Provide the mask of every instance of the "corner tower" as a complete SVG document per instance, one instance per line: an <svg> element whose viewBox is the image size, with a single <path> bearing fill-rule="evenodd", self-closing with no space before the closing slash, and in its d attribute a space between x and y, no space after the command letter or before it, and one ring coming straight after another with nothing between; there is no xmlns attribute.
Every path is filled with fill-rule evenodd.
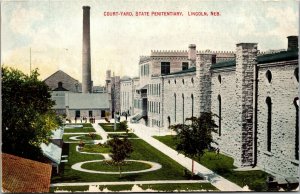
<svg viewBox="0 0 300 194"><path fill-rule="evenodd" d="M92 91L91 71L91 63L90 44L90 7L88 6L83 6L83 35L82 54L82 93L91 93Z"/></svg>

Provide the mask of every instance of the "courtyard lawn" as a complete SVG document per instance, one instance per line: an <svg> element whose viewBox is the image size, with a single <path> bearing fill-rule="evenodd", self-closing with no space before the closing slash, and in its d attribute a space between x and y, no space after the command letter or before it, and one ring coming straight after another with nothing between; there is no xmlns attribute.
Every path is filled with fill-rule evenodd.
<svg viewBox="0 0 300 194"><path fill-rule="evenodd" d="M114 138L115 136L119 138L125 138L123 137L132 138L138 138L138 136L133 133L111 133L109 134L108 132L108 138Z"/></svg>
<svg viewBox="0 0 300 194"><path fill-rule="evenodd" d="M76 152L75 148L76 144L64 144L64 146L68 146L70 148L65 152L66 148L64 148L64 156L67 152L69 156L68 158L68 162L62 164L62 169L60 175L56 175L52 176L52 183L63 182L85 182L108 181L120 181L153 180L185 180L186 178L184 175L184 168L173 160L148 144L140 139L131 139L132 145L134 150L129 159L138 160L144 160L158 163L162 165L162 168L158 170L144 173L127 174L123 174L120 179L118 174L111 175L107 174L96 174L84 172L79 171L71 169L71 166L76 163L84 161L95 160L103 159L103 156L94 154L84 154Z"/></svg>
<svg viewBox="0 0 300 194"><path fill-rule="evenodd" d="M66 128L64 129L64 133L77 133L92 132L96 132L94 128L92 127L82 127L80 128Z"/></svg>
<svg viewBox="0 0 300 194"><path fill-rule="evenodd" d="M100 126L107 132L125 132L125 130L119 130L119 123L116 124L116 130L114 130L114 123L99 123Z"/></svg>
<svg viewBox="0 0 300 194"><path fill-rule="evenodd" d="M199 163L208 168L227 179L233 182L242 187L248 185L249 189L256 191L267 191L267 186L266 181L269 174L263 171L258 170L250 171L233 171L237 168L233 164L234 161L233 158L226 156L222 154L217 155L215 152L206 151L204 155L202 156L200 160L195 160ZM176 148L176 143L173 136L169 135L165 136L156 136L154 137L163 143L174 149Z"/></svg>
<svg viewBox="0 0 300 194"><path fill-rule="evenodd" d="M82 149L81 151L84 152L100 153L110 153L110 147L106 146L108 145L91 144L86 144Z"/></svg>
<svg viewBox="0 0 300 194"><path fill-rule="evenodd" d="M93 141L93 140L89 135L89 134L76 135L68 134L64 134L63 137L63 141L66 142L80 142L81 140L85 142L88 141ZM96 134L94 140L100 140L102 139L100 135ZM72 137L77 137L78 140L74 140L69 138Z"/></svg>
<svg viewBox="0 0 300 194"><path fill-rule="evenodd" d="M170 184L150 184L136 185L139 187L143 189L144 190L151 189L156 191L165 192L179 191L183 192L202 191L218 191L218 189L213 186L209 183L175 183L177 184L172 183ZM134 185L99 185L98 187L101 192L105 189L106 189L110 191L131 191ZM89 186L62 186L58 187L51 187L49 192L53 192L58 190L69 191L73 191L71 192L78 191L87 191L89 190Z"/></svg>
<svg viewBox="0 0 300 194"><path fill-rule="evenodd" d="M119 168L118 166L111 163L111 162L107 164L107 162L95 162L91 163L87 163L82 165L82 168L90 170L104 171L107 172L119 172ZM150 169L152 165L138 162L128 161L124 163L121 168L122 168L122 172L131 171L137 171L141 170Z"/></svg>

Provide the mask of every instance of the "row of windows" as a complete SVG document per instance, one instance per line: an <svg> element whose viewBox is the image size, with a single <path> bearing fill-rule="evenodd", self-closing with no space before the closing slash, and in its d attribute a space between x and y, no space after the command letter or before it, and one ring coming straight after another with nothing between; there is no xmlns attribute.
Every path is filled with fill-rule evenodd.
<svg viewBox="0 0 300 194"><path fill-rule="evenodd" d="M265 74L266 78L269 84L270 82L271 84L272 78L272 74L270 70L267 70ZM297 67L294 71L294 75L297 81L298 83L299 81L299 70ZM218 80L221 85L222 80L221 75L218 75Z"/></svg>
<svg viewBox="0 0 300 194"><path fill-rule="evenodd" d="M144 64L146 65L141 65L140 69L141 73L140 71L141 76L148 76L150 72L149 69L149 64Z"/></svg>
<svg viewBox="0 0 300 194"><path fill-rule="evenodd" d="M194 83L194 79L193 76L190 80L192 84ZM185 80L184 79L181 80L183 85L184 83L185 85ZM174 80L174 84L177 84L177 82L175 78ZM172 81L168 80L168 84L172 83L170 82Z"/></svg>
<svg viewBox="0 0 300 194"><path fill-rule="evenodd" d="M160 121L153 119L152 120L152 126L156 126L160 127Z"/></svg>
<svg viewBox="0 0 300 194"><path fill-rule="evenodd" d="M177 95L178 94L174 93L174 120L176 123L177 119L176 115L177 109ZM182 92L182 120L183 124L185 120L184 110L185 106L184 107L185 101L184 95ZM191 117L194 117L194 97L192 93L191 95L191 105L192 103L191 111L192 109L191 113ZM168 116L169 126L171 122L169 117ZM189 115L188 117L190 117Z"/></svg>
<svg viewBox="0 0 300 194"><path fill-rule="evenodd" d="M148 108L149 112L153 113L157 113L160 114L160 102L158 102L148 101Z"/></svg>
<svg viewBox="0 0 300 194"><path fill-rule="evenodd" d="M149 84L148 87L149 95L155 95L160 96L160 92L161 94L160 89L161 84Z"/></svg>
<svg viewBox="0 0 300 194"><path fill-rule="evenodd" d="M142 101L140 100L134 99L134 108L141 109L142 105Z"/></svg>
<svg viewBox="0 0 300 194"><path fill-rule="evenodd" d="M122 106L129 106L129 92L122 92L121 95L121 100Z"/></svg>
<svg viewBox="0 0 300 194"><path fill-rule="evenodd" d="M269 97L266 98L267 112L267 151L270 152L271 152L272 148L272 99ZM296 160L299 160L299 99L297 96L294 100L295 112L296 117L295 124L295 152L294 150ZM221 136L221 126L222 112L222 108L221 97L222 96L218 95L218 101L219 123L219 132L218 130L219 136Z"/></svg>
<svg viewBox="0 0 300 194"><path fill-rule="evenodd" d="M267 112L267 151L271 152L272 148L272 101L270 97L268 97L266 98ZM296 117L295 124L295 159L298 160L299 160L299 99L297 96L294 100L295 112Z"/></svg>
<svg viewBox="0 0 300 194"><path fill-rule="evenodd" d="M170 62L161 62L161 74L163 75L170 74ZM182 70L185 70L189 68L189 63L187 62L182 62Z"/></svg>

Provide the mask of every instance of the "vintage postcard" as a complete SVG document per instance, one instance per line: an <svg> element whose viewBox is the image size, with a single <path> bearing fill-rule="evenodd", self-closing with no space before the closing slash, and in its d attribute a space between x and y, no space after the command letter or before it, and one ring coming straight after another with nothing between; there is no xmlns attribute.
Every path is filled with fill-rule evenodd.
<svg viewBox="0 0 300 194"><path fill-rule="evenodd" d="M299 36L299 1L291 0L224 1L218 0L126 0L122 1L114 0L1 0L1 67L2 155L2 192L201 192L298 191L299 187Z"/></svg>

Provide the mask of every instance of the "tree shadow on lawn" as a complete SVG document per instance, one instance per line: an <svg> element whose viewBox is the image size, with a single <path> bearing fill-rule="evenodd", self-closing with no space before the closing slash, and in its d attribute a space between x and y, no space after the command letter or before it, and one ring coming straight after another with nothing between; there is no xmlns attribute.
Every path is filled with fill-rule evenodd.
<svg viewBox="0 0 300 194"><path fill-rule="evenodd" d="M142 176L139 174L125 174L127 175L123 174L122 173L122 177L118 179L121 181L134 181Z"/></svg>

